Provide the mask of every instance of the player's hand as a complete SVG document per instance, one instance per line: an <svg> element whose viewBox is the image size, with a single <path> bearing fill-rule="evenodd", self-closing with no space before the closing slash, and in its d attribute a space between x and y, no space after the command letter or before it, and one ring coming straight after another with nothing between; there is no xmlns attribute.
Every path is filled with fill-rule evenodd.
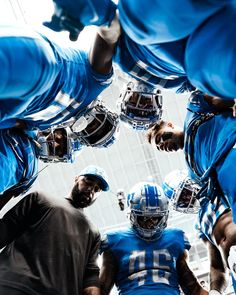
<svg viewBox="0 0 236 295"><path fill-rule="evenodd" d="M121 29L119 21L119 16L118 11L117 11L115 16L110 25L111 26L100 26L97 31L97 32L100 36L102 38L109 44L113 44L117 42L119 38L121 33Z"/></svg>
<svg viewBox="0 0 236 295"><path fill-rule="evenodd" d="M85 26L94 25L100 26L103 25L110 25L115 15L116 9L117 7L112 0L53 0L54 4L54 12L50 22L44 22L44 25L57 32L64 31L68 31L70 40L76 41L80 33Z"/></svg>
<svg viewBox="0 0 236 295"><path fill-rule="evenodd" d="M157 124L155 125L147 131L146 137L147 137L148 142L156 147L156 141L155 143L156 138L159 128L159 124Z"/></svg>
<svg viewBox="0 0 236 295"><path fill-rule="evenodd" d="M55 8L50 22L44 22L43 24L49 28L57 32L64 31L68 31L69 33L69 38L71 41L75 41L78 39L79 33L83 30L84 26L80 21L75 19L69 15L67 11L56 4L55 3Z"/></svg>

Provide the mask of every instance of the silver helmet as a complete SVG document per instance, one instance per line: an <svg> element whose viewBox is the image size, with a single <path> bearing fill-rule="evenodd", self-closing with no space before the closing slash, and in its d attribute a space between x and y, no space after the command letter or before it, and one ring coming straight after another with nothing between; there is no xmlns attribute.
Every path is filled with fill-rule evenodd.
<svg viewBox="0 0 236 295"><path fill-rule="evenodd" d="M136 81L138 82L129 82L126 86L125 90L121 94L118 102L118 106L120 114L120 119L129 127L133 129L142 131L146 130L151 127L156 123L157 123L161 120L162 112L162 95L160 94L160 90L155 89L147 84Z"/></svg>
<svg viewBox="0 0 236 295"><path fill-rule="evenodd" d="M168 207L168 198L164 194L161 187L154 183L146 182L141 182L133 186L130 191L127 197L128 212L130 217L130 221L133 228L140 237L145 240L154 240L159 238L167 225L167 221L169 212Z"/></svg>
<svg viewBox="0 0 236 295"><path fill-rule="evenodd" d="M79 141L75 137L68 126L65 128L51 128L43 131L39 131L37 135L36 144L38 148L38 156L41 161L50 163L54 162L63 162L70 163L74 162L75 156L79 152L81 151L82 147Z"/></svg>
<svg viewBox="0 0 236 295"><path fill-rule="evenodd" d="M193 214L198 213L200 207L200 203L196 197L200 189L200 187L196 182L189 178L186 170L175 170L166 175L164 179L162 187L165 194L171 201L173 209L179 212L184 213L188 213Z"/></svg>
<svg viewBox="0 0 236 295"><path fill-rule="evenodd" d="M83 145L100 148L104 147L108 147L114 143L117 138L119 134L119 119L117 114L111 111L102 104L100 103L86 109L84 113L71 125L71 129L76 136L79 141Z"/></svg>

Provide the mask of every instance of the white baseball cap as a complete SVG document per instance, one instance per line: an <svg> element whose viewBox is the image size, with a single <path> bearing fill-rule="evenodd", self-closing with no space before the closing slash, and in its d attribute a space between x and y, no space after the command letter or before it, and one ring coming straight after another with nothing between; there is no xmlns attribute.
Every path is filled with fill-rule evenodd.
<svg viewBox="0 0 236 295"><path fill-rule="evenodd" d="M109 190L108 177L104 169L98 166L92 165L90 165L86 167L78 174L81 176L93 176L97 178L101 181L102 185L101 189L104 191L108 191Z"/></svg>

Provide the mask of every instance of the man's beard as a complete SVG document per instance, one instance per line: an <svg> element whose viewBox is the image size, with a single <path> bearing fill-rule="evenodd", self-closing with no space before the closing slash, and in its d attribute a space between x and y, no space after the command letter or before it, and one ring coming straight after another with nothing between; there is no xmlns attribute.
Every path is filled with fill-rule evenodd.
<svg viewBox="0 0 236 295"><path fill-rule="evenodd" d="M74 185L74 186L71 192L71 196L73 205L77 208L83 208L88 207L91 203L91 197L88 196L88 194L82 192L78 189L78 185Z"/></svg>

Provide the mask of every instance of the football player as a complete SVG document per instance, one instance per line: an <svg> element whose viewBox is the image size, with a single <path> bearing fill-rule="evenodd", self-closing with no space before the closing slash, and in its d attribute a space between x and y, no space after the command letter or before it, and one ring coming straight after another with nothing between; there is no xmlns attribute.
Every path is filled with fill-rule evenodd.
<svg viewBox="0 0 236 295"><path fill-rule="evenodd" d="M137 3L133 0L121 0L118 4L121 25L128 38L137 44L145 45L143 48L139 46L131 50L138 54L133 56L137 64L136 72L139 69L139 74L143 75L142 71L146 71L149 80L150 72L153 76L153 71L158 70L163 76L162 78L171 77L171 73L165 75L166 72L172 72L172 78L187 76L191 83L193 85L205 93L215 96L219 96L226 99L236 97L236 71L232 68L232 64L235 59L235 43L232 37L235 33L236 5L235 0L225 1L212 0L194 2L189 0L181 0L181 3L176 3L170 0L164 2L160 0L153 0L148 2L148 5L144 2ZM72 24L80 24L78 27L91 24L96 20L96 24L104 23L108 18L103 16L106 13L114 14L114 7L111 1L106 0L100 1L95 0L83 1L54 0L56 9L54 17L57 29L68 29L62 24L69 14L73 20L68 27L76 27ZM142 51L147 53L146 59L142 60L139 56ZM150 63L157 64L154 69L150 69ZM50 26L55 30L55 25ZM217 37L222 35L222 39ZM183 9L180 10L180 4ZM141 17L145 14L145 18Z"/></svg>
<svg viewBox="0 0 236 295"><path fill-rule="evenodd" d="M30 132L24 131L18 128L0 130L0 175L1 179L0 186L0 209L12 196L16 197L29 189L36 179L39 173L38 168L38 159L48 163L55 163L62 162L73 163L76 154L83 148L69 128L60 128L39 132Z"/></svg>
<svg viewBox="0 0 236 295"><path fill-rule="evenodd" d="M101 104L96 104L76 120L71 127L52 128L42 131L27 131L24 126L23 122L17 122L17 128L5 129L0 130L0 152L1 156L0 167L1 180L0 189L0 202L4 204L12 195L16 196L26 191L32 185L38 174L38 159L48 163L55 163L60 162L73 163L78 152L85 146L98 147L107 147L114 143L119 133L118 122L118 116L106 108Z"/></svg>
<svg viewBox="0 0 236 295"><path fill-rule="evenodd" d="M236 184L235 180L236 168L236 151L235 147L236 139L236 119L232 113L232 107L233 101L229 101L229 104L224 103L225 101L215 98L209 97L196 90L190 97L187 110L184 129L178 127L171 122L163 122L151 128L148 134L148 139L159 151L176 151L179 149L184 149L185 157L189 172L189 176L194 180L201 183L209 194L209 198L214 200L215 194L219 194L219 190L226 196L232 210L233 221L236 223Z"/></svg>
<svg viewBox="0 0 236 295"><path fill-rule="evenodd" d="M201 187L195 182L189 178L186 170L174 170L166 176L163 182L163 189L165 194L171 201L173 209L179 212L186 213L198 213L198 224L199 236L205 243L209 251L210 263L210 281L217 279L216 281L223 286L222 287L217 287L218 294L222 294L225 279L224 278L224 268L226 264L230 268L232 275L234 290L236 292L236 274L233 266L236 262L235 252L236 244L236 226L232 219L231 209L227 201L220 194L213 202L203 194L201 194ZM183 198L185 201L185 206L183 206ZM186 202L186 198L188 198L188 202Z"/></svg>
<svg viewBox="0 0 236 295"><path fill-rule="evenodd" d="M120 294L137 294L144 295L157 293L169 295L172 294L180 294L179 285L188 294L209 294L200 285L196 278L189 268L186 259L190 244L182 230L173 228L167 228L167 223L169 211L168 206L168 198L166 198L160 186L154 183L145 182L141 182L132 187L127 197L131 227L114 231L107 232L103 240L101 248L103 255L103 259L100 278L101 288L101 293L105 295L109 293L115 283Z"/></svg>
<svg viewBox="0 0 236 295"><path fill-rule="evenodd" d="M16 125L17 120L24 121L27 129L37 129L44 130L62 124L72 123L87 111L87 108L91 109L91 105L102 91L111 84L111 79L113 74L112 65L112 57L115 44L119 35L119 24L116 37L111 37L106 32L106 28L100 28L91 49L89 53L80 49L68 48L62 48L42 34L32 30L28 27L0 26L0 65L1 69L0 78L0 107L1 111L0 118L0 128L10 128ZM118 22L116 16L114 22L117 27Z"/></svg>

